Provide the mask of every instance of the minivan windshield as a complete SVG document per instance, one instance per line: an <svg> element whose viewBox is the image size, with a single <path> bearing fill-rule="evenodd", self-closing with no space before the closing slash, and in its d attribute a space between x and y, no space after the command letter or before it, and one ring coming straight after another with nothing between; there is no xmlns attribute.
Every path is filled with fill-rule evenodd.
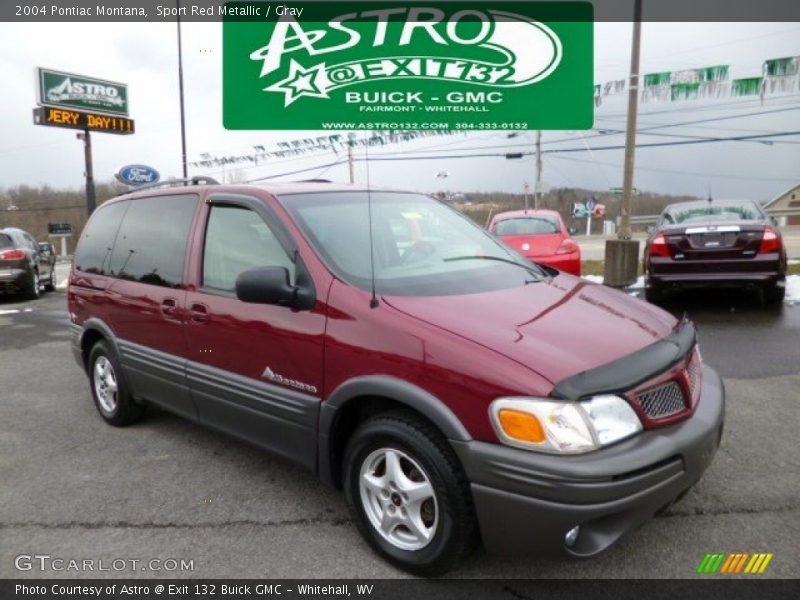
<svg viewBox="0 0 800 600"><path fill-rule="evenodd" d="M482 292L519 286L544 279L546 273L507 247L463 215L432 198L420 194L376 191L371 193L372 239L376 288L379 294L409 296L452 295ZM337 192L281 195L279 199L289 211L319 255L335 273L353 285L369 291L371 283L370 240L370 211L367 191Z"/></svg>
<svg viewBox="0 0 800 600"><path fill-rule="evenodd" d="M673 224L727 221L738 221L761 220L763 217L753 201L727 201L725 202L692 202L668 207L663 216L663 220L667 223Z"/></svg>

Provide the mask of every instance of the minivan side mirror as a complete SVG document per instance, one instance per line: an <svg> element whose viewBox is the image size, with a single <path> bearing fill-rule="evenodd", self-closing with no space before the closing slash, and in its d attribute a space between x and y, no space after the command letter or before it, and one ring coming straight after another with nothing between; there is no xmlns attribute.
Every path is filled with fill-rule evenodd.
<svg viewBox="0 0 800 600"><path fill-rule="evenodd" d="M570 235L575 235L578 233L578 229L575 227L569 227L567 230Z"/></svg>
<svg viewBox="0 0 800 600"><path fill-rule="evenodd" d="M236 298L244 302L277 305L300 309L309 309L313 307L316 300L313 292L297 285L291 285L288 270L284 267L273 266L255 268L244 271L237 278L235 285Z"/></svg>

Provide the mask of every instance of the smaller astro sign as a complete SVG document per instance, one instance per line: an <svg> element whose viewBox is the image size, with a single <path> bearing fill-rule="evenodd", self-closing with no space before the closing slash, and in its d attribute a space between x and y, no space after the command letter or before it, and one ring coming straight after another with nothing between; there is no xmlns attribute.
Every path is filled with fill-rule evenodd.
<svg viewBox="0 0 800 600"><path fill-rule="evenodd" d="M135 186L158 183L160 179L160 175L158 171L151 167L144 165L134 165L123 166L115 175L118 181L127 185Z"/></svg>
<svg viewBox="0 0 800 600"><path fill-rule="evenodd" d="M124 117L117 117L91 112L86 112L47 107L33 108L34 124L72 129L85 130L117 134L133 134L135 130L134 120Z"/></svg>
<svg viewBox="0 0 800 600"><path fill-rule="evenodd" d="M52 70L39 67L37 71L37 104L41 106L47 106L106 113L112 115L125 116L129 114L128 88L126 84Z"/></svg>

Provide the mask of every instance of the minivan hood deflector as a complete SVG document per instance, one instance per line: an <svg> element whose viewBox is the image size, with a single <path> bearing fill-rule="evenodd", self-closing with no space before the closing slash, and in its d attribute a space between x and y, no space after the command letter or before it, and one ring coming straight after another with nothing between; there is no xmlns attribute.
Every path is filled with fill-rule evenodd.
<svg viewBox="0 0 800 600"><path fill-rule="evenodd" d="M696 330L692 322L684 318L674 332L660 340L628 355L606 364L570 376L560 381L552 391L552 396L559 399L576 400L603 393L623 393L664 372L685 358L696 344Z"/></svg>

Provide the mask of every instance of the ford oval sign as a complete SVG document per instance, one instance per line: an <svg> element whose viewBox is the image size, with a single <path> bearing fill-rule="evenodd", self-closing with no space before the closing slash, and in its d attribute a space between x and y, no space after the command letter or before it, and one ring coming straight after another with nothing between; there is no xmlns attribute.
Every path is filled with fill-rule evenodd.
<svg viewBox="0 0 800 600"><path fill-rule="evenodd" d="M145 165L128 165L121 168L115 176L121 182L127 185L136 186L148 184L156 184L160 179L160 173L153 168Z"/></svg>

